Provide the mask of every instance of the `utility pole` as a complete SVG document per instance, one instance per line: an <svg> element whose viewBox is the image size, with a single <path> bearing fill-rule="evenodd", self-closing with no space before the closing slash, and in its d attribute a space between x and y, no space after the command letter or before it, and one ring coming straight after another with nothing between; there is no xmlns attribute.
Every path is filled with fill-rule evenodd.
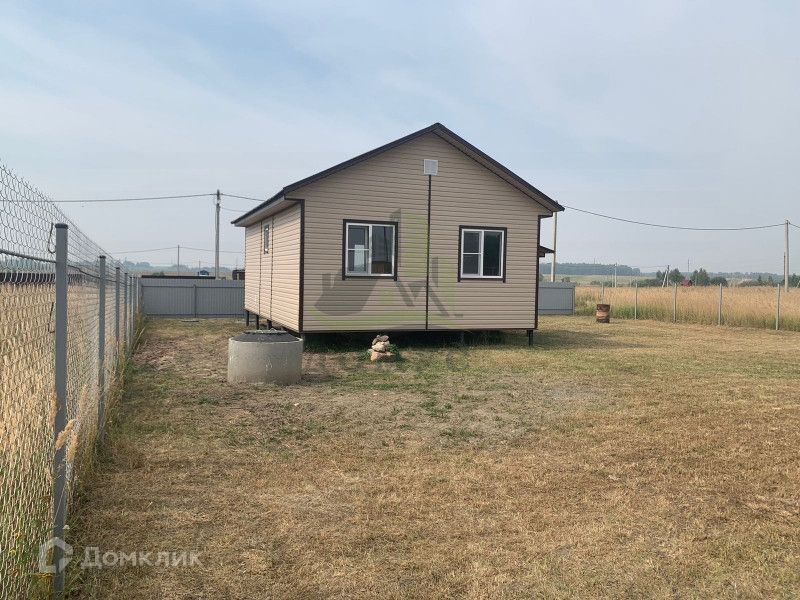
<svg viewBox="0 0 800 600"><path fill-rule="evenodd" d="M557 232L557 217L558 213L554 211L553 216L553 249L551 267L551 274L550 281L555 283L556 279L556 254Z"/></svg>
<svg viewBox="0 0 800 600"><path fill-rule="evenodd" d="M177 248L177 272L180 273L180 246L178 243Z"/></svg>
<svg viewBox="0 0 800 600"><path fill-rule="evenodd" d="M667 265L662 284L662 288L666 287L670 270L670 265Z"/></svg>
<svg viewBox="0 0 800 600"><path fill-rule="evenodd" d="M785 222L785 240L784 263L784 287L786 292L790 291L789 290L789 273L790 269L789 258L789 221L788 218Z"/></svg>
<svg viewBox="0 0 800 600"><path fill-rule="evenodd" d="M615 263L614 266L614 276L613 280L614 288L618 287L617 286L617 263Z"/></svg>
<svg viewBox="0 0 800 600"><path fill-rule="evenodd" d="M216 193L215 212L215 279L219 279L219 238L220 216L220 199L221 195L218 189Z"/></svg>

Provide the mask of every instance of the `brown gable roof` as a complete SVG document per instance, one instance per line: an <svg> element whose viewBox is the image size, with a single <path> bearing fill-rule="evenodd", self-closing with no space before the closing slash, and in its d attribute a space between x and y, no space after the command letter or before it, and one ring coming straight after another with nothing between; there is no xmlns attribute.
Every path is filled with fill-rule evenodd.
<svg viewBox="0 0 800 600"><path fill-rule="evenodd" d="M434 124L312 175L288 185L261 204L234 220L232 224L237 225L252 216L252 215L295 190L401 145L416 138L429 133L434 133L484 166L549 210L556 212L565 210L560 204L542 192L494 159L450 130L440 123Z"/></svg>

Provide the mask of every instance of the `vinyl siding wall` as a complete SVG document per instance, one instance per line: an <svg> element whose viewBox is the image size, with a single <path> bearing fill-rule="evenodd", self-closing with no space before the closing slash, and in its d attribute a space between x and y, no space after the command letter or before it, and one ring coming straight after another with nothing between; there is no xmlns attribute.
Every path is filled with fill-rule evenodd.
<svg viewBox="0 0 800 600"><path fill-rule="evenodd" d="M535 307L538 215L551 213L514 187L437 136L433 132L293 192L291 196L305 199L305 303L304 331L425 329L425 292L428 177L422 173L423 158L439 159L439 174L432 178L430 329L482 329L533 328L535 319ZM398 280L342 278L343 220L396 221L399 227ZM507 281L457 281L459 225L499 226L507 228Z"/></svg>
<svg viewBox="0 0 800 600"><path fill-rule="evenodd" d="M245 282L245 309L255 314L259 314L260 306L260 290L262 250L261 242L262 238L262 223L258 222L247 227L245 231L245 269L246 273Z"/></svg>
<svg viewBox="0 0 800 600"><path fill-rule="evenodd" d="M272 257L271 310L271 320L295 331L299 331L300 285L300 249L301 211L299 203L273 216L273 232L270 251Z"/></svg>
<svg viewBox="0 0 800 600"><path fill-rule="evenodd" d="M300 234L301 212L298 204L247 227L245 235L245 259L246 267L245 290L245 309L293 330L299 330L299 304ZM270 224L270 238L269 253L264 253L263 227Z"/></svg>

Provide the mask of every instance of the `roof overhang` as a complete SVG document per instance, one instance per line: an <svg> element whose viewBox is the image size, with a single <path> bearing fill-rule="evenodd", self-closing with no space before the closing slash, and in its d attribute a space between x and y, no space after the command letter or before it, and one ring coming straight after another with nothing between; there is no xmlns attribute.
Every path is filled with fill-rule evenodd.
<svg viewBox="0 0 800 600"><path fill-rule="evenodd" d="M441 124L437 123L317 173L287 186L258 206L233 221L233 225L242 227L247 226L286 207L275 209L277 203L286 199L287 195L296 190L347 168L426 134L433 133L497 175L529 197L550 212L564 211L564 207L494 159Z"/></svg>
<svg viewBox="0 0 800 600"><path fill-rule="evenodd" d="M240 227L246 227L273 215L296 204L298 199L289 199L282 195L278 195L269 199L235 220L231 223Z"/></svg>
<svg viewBox="0 0 800 600"><path fill-rule="evenodd" d="M538 256L539 258L543 258L548 254L553 254L554 250L551 249L541 245L539 245L538 248Z"/></svg>

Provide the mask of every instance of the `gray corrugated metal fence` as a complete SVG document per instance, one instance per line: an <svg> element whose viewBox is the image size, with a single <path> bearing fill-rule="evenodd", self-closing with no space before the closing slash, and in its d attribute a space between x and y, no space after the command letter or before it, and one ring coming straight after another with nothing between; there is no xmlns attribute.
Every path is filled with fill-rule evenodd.
<svg viewBox="0 0 800 600"><path fill-rule="evenodd" d="M203 279L165 278L141 278L142 294L142 309L145 315L153 316L216 317L241 316L244 312L244 281Z"/></svg>
<svg viewBox="0 0 800 600"><path fill-rule="evenodd" d="M575 283L565 282L540 282L539 287L539 315L558 314L573 314L575 307Z"/></svg>

